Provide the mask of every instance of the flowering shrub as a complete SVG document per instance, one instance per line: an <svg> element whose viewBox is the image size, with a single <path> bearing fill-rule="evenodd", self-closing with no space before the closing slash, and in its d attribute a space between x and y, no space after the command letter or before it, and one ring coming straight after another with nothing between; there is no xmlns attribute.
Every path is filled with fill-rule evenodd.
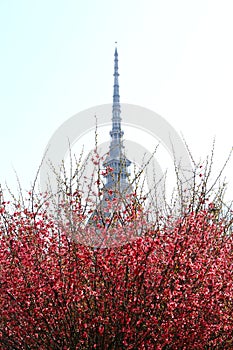
<svg viewBox="0 0 233 350"><path fill-rule="evenodd" d="M227 230L229 222L216 216L211 202L198 210L190 210L177 219L170 217L163 218L155 224L145 222L142 210L136 221L140 234L129 242L115 247L104 248L85 245L74 239L64 229L70 225L62 226L48 215L46 209L30 210L17 205L12 213L9 209L9 203L2 202L0 209L1 220L0 271L0 339L1 349L168 349L233 349L233 275L233 239ZM76 207L76 219L82 222L82 215ZM118 233L125 231L125 224L117 227ZM106 227L100 226L97 230L106 230ZM133 230L133 226L128 225L126 229ZM95 226L89 229L96 230Z"/></svg>
<svg viewBox="0 0 233 350"><path fill-rule="evenodd" d="M177 184L181 206L178 211L176 203L172 206L166 203L164 209L156 208L153 203L146 208L144 204L145 196L133 193L122 196L111 190L105 198L107 202L102 205L84 199L80 184L74 176L75 188L66 178L61 181L59 202L51 201L46 194L36 195L33 188L29 195L29 206L25 200L6 202L0 194L0 348L4 350L41 349L73 350L80 349L162 349L233 349L233 239L231 228L233 220L231 208L223 206L223 186L214 192L214 185L207 186L211 168L211 161L209 169L198 166L194 171L190 189L187 193L182 190L182 183ZM104 194L99 175L96 181L97 190L93 197L99 199Z"/></svg>

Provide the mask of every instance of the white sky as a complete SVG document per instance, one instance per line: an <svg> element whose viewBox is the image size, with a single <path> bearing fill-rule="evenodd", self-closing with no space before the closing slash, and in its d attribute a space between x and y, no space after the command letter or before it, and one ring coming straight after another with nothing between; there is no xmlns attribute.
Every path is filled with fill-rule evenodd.
<svg viewBox="0 0 233 350"><path fill-rule="evenodd" d="M23 187L28 189L33 181L47 143L54 132L62 123L75 114L84 109L112 101L114 42L118 41L121 101L143 106L153 110L167 120L178 132L183 134L197 160L204 158L210 151L213 138L216 136L216 171L224 162L232 146L233 94L233 0L120 0L116 1L106 0L66 0L1 0L0 5L0 113L1 117L0 156L1 167L0 180L4 187L5 179L13 190L16 184L14 169L16 170ZM231 175L233 162L230 162L227 173L230 189L233 195Z"/></svg>

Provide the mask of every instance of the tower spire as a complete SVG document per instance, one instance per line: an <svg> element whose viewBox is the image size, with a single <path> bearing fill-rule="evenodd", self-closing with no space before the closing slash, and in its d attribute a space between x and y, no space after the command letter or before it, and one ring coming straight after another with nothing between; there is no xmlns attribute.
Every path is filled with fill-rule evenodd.
<svg viewBox="0 0 233 350"><path fill-rule="evenodd" d="M121 129L121 111L120 102L119 87L119 83L118 62L118 54L117 47L115 48L114 61L114 78L113 95L112 116L112 129L110 132L110 136L115 139L119 140L123 137L124 133Z"/></svg>
<svg viewBox="0 0 233 350"><path fill-rule="evenodd" d="M123 137L124 133L121 127L121 108L120 104L119 83L118 60L118 51L116 45L114 56L114 77L113 94L112 117L112 129L110 132L111 140L109 154L104 163L104 167L110 166L113 170L113 174L107 175L105 187L108 189L112 189L117 186L119 191L121 192L129 187L127 167L129 167L131 163L125 156L124 154Z"/></svg>
<svg viewBox="0 0 233 350"><path fill-rule="evenodd" d="M106 158L103 164L105 168L109 167L113 169L112 172L108 172L105 176L106 181L103 190L103 197L100 202L97 208L89 220L89 223L96 223L95 219L93 219L96 215L101 217L100 222L104 223L103 222L103 216L108 217L114 214L111 210L107 212L102 210L107 207L107 201L119 194L124 198L124 194L132 193L132 186L128 180L129 171L127 169L131 163L126 157L124 152L123 139L124 132L121 129L121 111L119 89L118 55L117 47L115 47L114 60L114 78L113 93L112 116L112 128L110 132L111 140L109 150L109 154Z"/></svg>

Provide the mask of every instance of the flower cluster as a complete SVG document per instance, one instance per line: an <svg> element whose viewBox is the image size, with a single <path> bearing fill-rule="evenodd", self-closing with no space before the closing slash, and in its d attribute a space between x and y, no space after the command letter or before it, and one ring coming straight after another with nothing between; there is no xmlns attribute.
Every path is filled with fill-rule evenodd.
<svg viewBox="0 0 233 350"><path fill-rule="evenodd" d="M130 225L136 220L136 227L139 233L134 239L114 247L97 248L74 239L67 233L70 229L69 224L62 227L44 211L33 212L17 206L13 213L8 210L8 204L3 202L0 208L0 307L1 311L0 326L0 349L28 349L176 349L232 349L233 345L233 274L233 237L227 233L225 220L217 220L212 210L207 208L188 212L178 219L169 217L157 226L146 221L142 210L139 216L135 215L135 207L132 207L132 220L127 224L116 226L119 238L128 230L133 232L135 225ZM86 220L77 206L74 212L79 223ZM100 225L98 232L106 233L106 227ZM77 229L85 231L80 224L73 233L78 235ZM98 230L94 226L85 230Z"/></svg>

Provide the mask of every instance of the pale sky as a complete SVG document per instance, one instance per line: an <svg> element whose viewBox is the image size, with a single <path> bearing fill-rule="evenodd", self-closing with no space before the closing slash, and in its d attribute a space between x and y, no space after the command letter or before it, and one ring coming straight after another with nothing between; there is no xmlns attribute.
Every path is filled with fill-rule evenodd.
<svg viewBox="0 0 233 350"><path fill-rule="evenodd" d="M221 167L233 145L232 131L233 109L233 47L232 43L233 29L233 0L120 0L116 1L106 0L91 1L67 0L1 0L0 5L0 95L1 135L0 139L1 159L0 181L5 188L5 180L11 188L15 188L15 168L24 189L30 189L49 139L60 125L73 115L85 109L112 101L114 43L118 40L121 102L139 105L151 109L167 120L178 132L183 134L194 156L198 160L209 154L213 138L216 137L216 171ZM226 173L233 194L231 177L233 162L231 162Z"/></svg>

